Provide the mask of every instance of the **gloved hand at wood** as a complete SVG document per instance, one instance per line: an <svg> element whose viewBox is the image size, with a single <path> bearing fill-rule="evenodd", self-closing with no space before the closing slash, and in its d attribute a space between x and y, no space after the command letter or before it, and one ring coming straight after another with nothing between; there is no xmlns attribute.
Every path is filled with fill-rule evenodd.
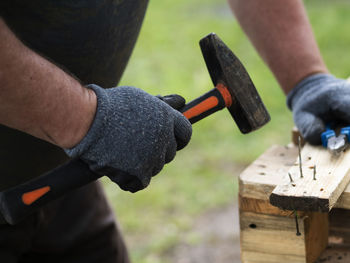
<svg viewBox="0 0 350 263"><path fill-rule="evenodd" d="M164 165L174 159L176 152L187 145L191 137L192 127L189 121L179 112L160 99L134 87L123 87L104 89L96 85L90 85L86 87L93 89L97 96L97 108L95 118L88 132L79 144L72 148L64 150L71 157L79 157L89 165L92 170L101 175L106 175L124 190L135 192L144 188L149 184L151 177L160 172Z"/></svg>
<svg viewBox="0 0 350 263"><path fill-rule="evenodd" d="M321 133L325 131L326 124L330 122L350 124L350 83L347 81L342 79L338 79L329 74L316 74L303 79L287 96L287 105L292 110L294 121L301 134L306 140L312 144L321 144Z"/></svg>

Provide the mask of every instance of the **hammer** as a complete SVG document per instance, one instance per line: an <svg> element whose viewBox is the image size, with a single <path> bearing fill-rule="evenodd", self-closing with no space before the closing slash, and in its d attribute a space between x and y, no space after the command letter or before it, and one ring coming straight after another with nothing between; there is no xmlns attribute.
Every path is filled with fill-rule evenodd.
<svg viewBox="0 0 350 263"><path fill-rule="evenodd" d="M220 39L216 34L212 33L200 40L200 46L210 75L215 88L187 104L180 110L184 115L192 124L224 108L227 108L242 133L248 133L257 129L267 123L271 119L253 84L247 72L239 60L225 44ZM102 176L91 171L86 163L79 159L74 159L32 180L4 191L0 193L0 223L5 222L13 225L19 222L38 208L72 190L89 183L97 179Z"/></svg>

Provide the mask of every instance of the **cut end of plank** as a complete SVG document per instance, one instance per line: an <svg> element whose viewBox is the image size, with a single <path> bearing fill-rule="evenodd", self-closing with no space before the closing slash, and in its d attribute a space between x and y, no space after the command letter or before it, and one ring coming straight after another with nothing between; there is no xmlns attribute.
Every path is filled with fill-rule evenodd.
<svg viewBox="0 0 350 263"><path fill-rule="evenodd" d="M274 193L273 192L270 196L270 201L271 205L275 206L283 210L295 210L299 211L320 212L329 212L330 209L329 204L329 200L315 197L308 196L302 197L298 196L298 197L278 195Z"/></svg>
<svg viewBox="0 0 350 263"><path fill-rule="evenodd" d="M302 150L300 156L286 174L283 174L283 183L276 186L270 197L271 204L283 209L316 212L329 212L334 206L350 180L350 152L347 152L335 158L324 148L320 146L314 146L306 144Z"/></svg>

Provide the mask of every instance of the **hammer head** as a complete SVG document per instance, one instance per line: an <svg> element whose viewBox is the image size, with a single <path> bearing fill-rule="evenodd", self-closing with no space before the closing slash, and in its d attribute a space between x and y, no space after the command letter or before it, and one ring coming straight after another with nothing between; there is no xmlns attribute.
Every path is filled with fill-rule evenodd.
<svg viewBox="0 0 350 263"><path fill-rule="evenodd" d="M212 33L200 40L200 46L211 78L215 87L219 83L223 84L226 86L232 97L232 105L228 109L242 133L248 133L257 129L265 124L270 120L270 116L265 107L253 83L244 67L237 57L233 53L222 41L216 34Z"/></svg>

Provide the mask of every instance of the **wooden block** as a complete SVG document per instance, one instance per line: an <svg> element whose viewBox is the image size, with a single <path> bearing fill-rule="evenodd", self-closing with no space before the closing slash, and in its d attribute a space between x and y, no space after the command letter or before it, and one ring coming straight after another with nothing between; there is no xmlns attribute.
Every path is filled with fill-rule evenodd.
<svg viewBox="0 0 350 263"><path fill-rule="evenodd" d="M242 173L239 178L240 187L239 192L240 193L239 200L241 220L242 263L301 262L312 262L321 252L321 255L316 263L326 262L333 263L350 262L350 211L345 209L350 209L350 186L348 185L334 206L335 208L328 213L329 217L329 224L327 220L327 214L314 212L299 212L300 218L300 228L308 238L303 238L305 252L302 252L300 240L295 244L289 240L295 240L295 225L294 218L290 217L291 211L285 211L273 206L269 202L269 197L276 185L283 183L284 177L297 159L298 150L293 144L286 146L273 146L269 149L248 167ZM285 229L283 223L280 224L281 231L277 230L279 222L289 221L288 225ZM322 252L323 249L326 245L328 223L329 229L328 248ZM264 227L264 224L260 225L260 221L269 221L271 216L274 219ZM287 238L284 229L290 231L291 236ZM282 241L278 236L280 232L286 238ZM284 244L290 248L285 249L279 243ZM297 249L291 251L292 246ZM257 218L261 220L254 220Z"/></svg>
<svg viewBox="0 0 350 263"><path fill-rule="evenodd" d="M241 196L265 200L269 200L269 197L274 188L279 184L283 182L283 176L285 176L290 168L294 165L298 154L298 149L292 144L286 146L276 145L272 146L242 172L239 177L239 182L240 186L239 191ZM350 209L350 185L348 185L334 207L341 208Z"/></svg>
<svg viewBox="0 0 350 263"><path fill-rule="evenodd" d="M278 183L282 183L283 176L287 173L291 166L295 163L295 159L297 155L297 148L291 145L289 146L281 146L275 145L270 148L242 172L239 177L239 191L241 196L264 200L268 200L271 193Z"/></svg>
<svg viewBox="0 0 350 263"><path fill-rule="evenodd" d="M313 212L314 213L299 212L299 225L302 236L296 236L296 228L294 215L292 211L285 211L273 206L266 200L260 200L239 196L240 223L241 229L241 251L243 263L266 262L270 263L277 262L314 262L323 251L327 245L328 241L328 214ZM281 238L287 240L281 241ZM265 261L261 261L263 257ZM269 255L262 255L265 253Z"/></svg>
<svg viewBox="0 0 350 263"><path fill-rule="evenodd" d="M241 258L243 263L310 263L314 262L327 245L328 227L328 214L312 213L299 219L300 236L296 235L295 219L292 217L270 215L251 212L247 212L240 210L241 247Z"/></svg>
<svg viewBox="0 0 350 263"><path fill-rule="evenodd" d="M282 210L270 204L269 201L243 197L239 195L239 208L241 211L258 213L261 214L265 214L282 216L286 216L286 217L290 216L293 212L288 210ZM302 216L304 215L300 215L298 216Z"/></svg>
<svg viewBox="0 0 350 263"><path fill-rule="evenodd" d="M300 176L299 164L298 161L292 166L288 172L292 175L293 181L291 183L287 173L284 175L283 182L278 185L273 191L270 197L270 203L282 209L293 210L312 211L327 212L331 210L346 187L350 180L350 151L346 152L335 158L327 150L321 146L313 146L306 144L303 148L301 153L302 163L303 177ZM313 168L316 164L317 169L316 180L313 179Z"/></svg>
<svg viewBox="0 0 350 263"><path fill-rule="evenodd" d="M305 248L304 241L304 236L296 236L294 219L293 218L247 212L241 211L240 214L241 246L241 258L243 263L278 263L282 262L287 263L292 263L306 262ZM299 220L299 226L302 233L304 233L304 224L303 220Z"/></svg>
<svg viewBox="0 0 350 263"><path fill-rule="evenodd" d="M306 257L306 261L312 263L317 259L327 246L328 242L329 226L329 222L328 213L312 212L304 216L305 241Z"/></svg>

